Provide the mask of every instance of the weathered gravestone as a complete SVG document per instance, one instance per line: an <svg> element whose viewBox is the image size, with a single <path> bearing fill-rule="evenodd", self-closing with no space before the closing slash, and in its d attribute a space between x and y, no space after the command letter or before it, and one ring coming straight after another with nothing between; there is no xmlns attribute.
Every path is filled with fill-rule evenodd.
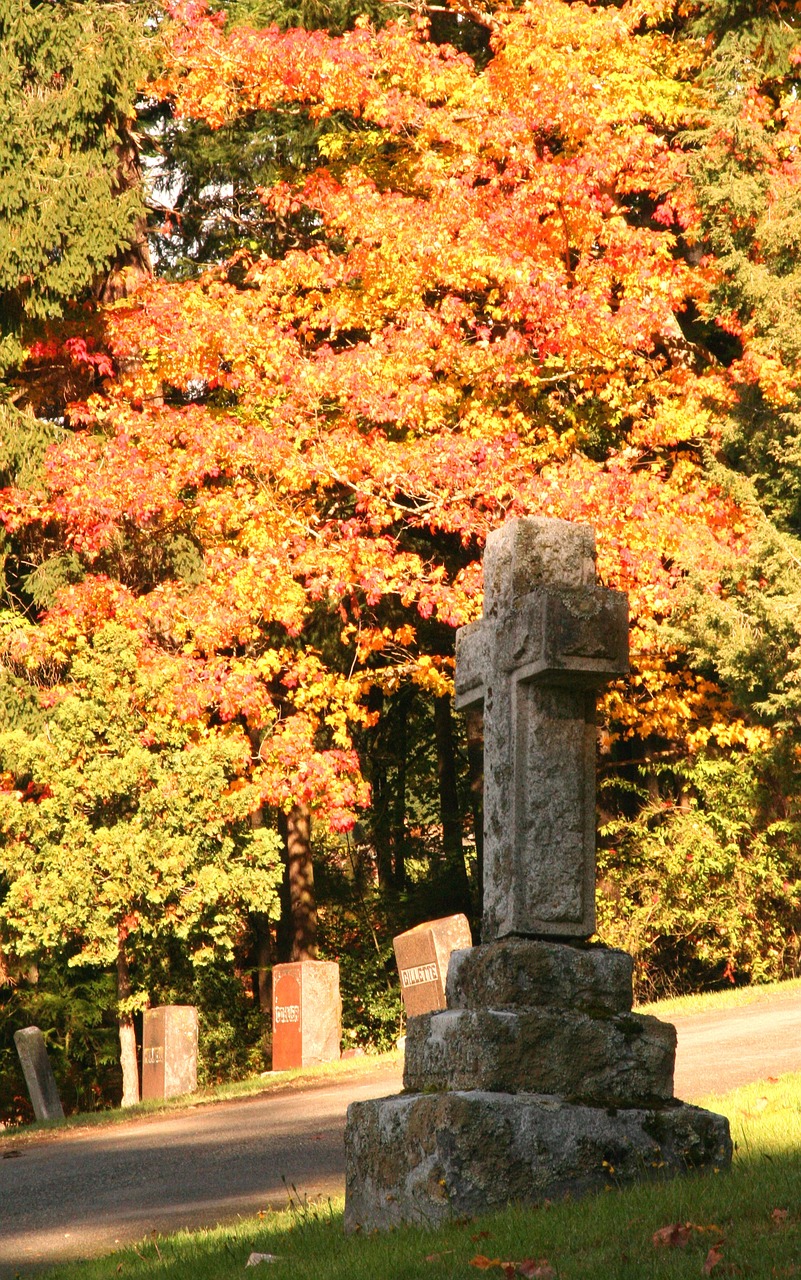
<svg viewBox="0 0 801 1280"><path fill-rule="evenodd" d="M15 1032L14 1039L34 1112L37 1121L61 1120L65 1118L56 1083L41 1030L35 1025Z"/></svg>
<svg viewBox="0 0 801 1280"><path fill-rule="evenodd" d="M142 1079L142 1100L160 1100L194 1092L197 1086L198 1042L198 1009L193 1006L160 1006L145 1010L143 1018Z"/></svg>
<svg viewBox="0 0 801 1280"><path fill-rule="evenodd" d="M401 1222L432 1223L517 1202L530 1203L628 1181L729 1165L732 1146L726 1119L673 1098L675 1029L653 1018L632 1014L632 960L626 953L587 943L594 930L595 820L595 696L601 685L627 671L627 603L624 595L596 585L593 529L555 520L529 518L510 522L488 538L484 564L484 618L457 633L456 702L463 709L483 702L485 727L484 915L481 947L453 953L447 977L447 1009L408 1020L403 1095L350 1105L346 1130L346 1230L387 1229Z"/></svg>
<svg viewBox="0 0 801 1280"><path fill-rule="evenodd" d="M339 983L339 966L336 962L300 961L273 966L273 1015L272 1068L276 1071L319 1064L339 1058L341 1037L341 1003Z"/></svg>
<svg viewBox="0 0 801 1280"><path fill-rule="evenodd" d="M468 920L462 913L415 926L394 938L393 942L405 1011L408 1017L446 1008L446 982L450 958L454 951L472 947L472 939Z"/></svg>

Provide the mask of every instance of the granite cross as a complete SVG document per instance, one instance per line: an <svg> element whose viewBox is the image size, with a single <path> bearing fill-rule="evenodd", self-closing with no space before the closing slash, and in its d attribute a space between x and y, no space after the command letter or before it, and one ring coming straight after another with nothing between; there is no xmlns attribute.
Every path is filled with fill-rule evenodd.
<svg viewBox="0 0 801 1280"><path fill-rule="evenodd" d="M594 528L554 519L529 517L510 521L488 537L484 560L484 617L459 631L456 640L456 704L458 709L484 704L484 895L483 942L510 935L586 938L595 931L595 705L597 689L628 671L628 612L626 595L596 585Z"/></svg>

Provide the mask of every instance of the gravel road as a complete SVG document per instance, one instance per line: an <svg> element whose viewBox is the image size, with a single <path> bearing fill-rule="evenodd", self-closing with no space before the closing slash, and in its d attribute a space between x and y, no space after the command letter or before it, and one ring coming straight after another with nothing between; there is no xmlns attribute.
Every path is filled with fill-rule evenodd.
<svg viewBox="0 0 801 1280"><path fill-rule="evenodd" d="M401 1085L400 1062L357 1074L350 1072L312 1086L284 1090L84 1131L73 1131L27 1144L8 1139L0 1143L0 1280L62 1260L106 1252L152 1232L213 1225L251 1214L268 1206L285 1207L290 1186L309 1198L341 1194L344 1184L343 1118L349 1101L397 1093ZM679 1035L676 1071L676 1095L689 1101L755 1080L801 1069L801 995L776 995L724 1013L695 1015L674 1019Z"/></svg>

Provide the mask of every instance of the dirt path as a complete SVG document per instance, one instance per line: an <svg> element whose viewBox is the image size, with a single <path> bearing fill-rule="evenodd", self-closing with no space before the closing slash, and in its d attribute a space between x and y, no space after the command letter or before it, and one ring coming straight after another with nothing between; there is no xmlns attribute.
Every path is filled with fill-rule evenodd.
<svg viewBox="0 0 801 1280"><path fill-rule="evenodd" d="M330 1078L317 1084L58 1136L26 1144L3 1144L0 1155L19 1149L19 1156L0 1159L0 1280L12 1280L18 1271L110 1250L157 1230L160 1234L180 1228L208 1226L246 1216L268 1206L286 1207L290 1187L310 1197L342 1194L344 1183L343 1121L349 1101L397 1093L401 1086L400 1063L340 1080ZM674 1019L679 1035L676 1070L676 1095L690 1101L755 1080L801 1069L801 994L762 997L747 1006L713 1014L698 1014Z"/></svg>

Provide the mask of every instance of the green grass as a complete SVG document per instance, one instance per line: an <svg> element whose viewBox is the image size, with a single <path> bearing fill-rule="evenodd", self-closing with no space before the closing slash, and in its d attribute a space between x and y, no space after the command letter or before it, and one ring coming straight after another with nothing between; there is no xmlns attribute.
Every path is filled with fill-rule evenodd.
<svg viewBox="0 0 801 1280"><path fill-rule="evenodd" d="M718 1248L721 1256L712 1277L740 1276L763 1280L801 1275L801 1074L745 1087L723 1097L706 1099L705 1104L729 1116L737 1149L732 1171L608 1191L576 1202L561 1202L534 1209L513 1209L472 1221L458 1221L435 1233L405 1228L383 1236L345 1238L342 1232L342 1201L265 1215L227 1228L155 1238L100 1260L63 1267L47 1273L50 1280L224 1280L247 1275L269 1280L478 1280L483 1275L503 1279L500 1266L484 1271L470 1264L478 1254L503 1263L546 1258L559 1280L673 1280L700 1276L711 1247ZM653 1234L673 1224L690 1224L685 1247L656 1247ZM277 1261L244 1271L249 1254L254 1251L276 1255Z"/></svg>
<svg viewBox="0 0 801 1280"><path fill-rule="evenodd" d="M676 997L638 1006L636 1012L653 1014L666 1019L699 1013L710 1013L735 1007L761 1003L781 996L798 995L801 990L801 977L771 984L732 988L724 990Z"/></svg>

